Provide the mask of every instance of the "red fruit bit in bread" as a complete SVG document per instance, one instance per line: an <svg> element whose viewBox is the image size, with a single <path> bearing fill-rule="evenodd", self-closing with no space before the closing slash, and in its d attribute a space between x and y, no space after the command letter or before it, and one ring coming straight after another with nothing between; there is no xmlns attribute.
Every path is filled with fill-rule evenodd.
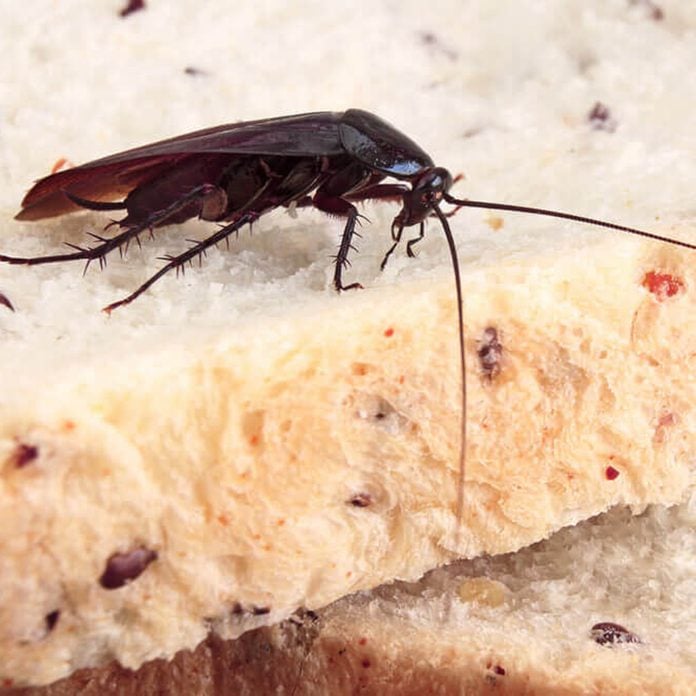
<svg viewBox="0 0 696 696"><path fill-rule="evenodd" d="M656 444L662 444L666 439L669 428L677 424L678 420L677 415L671 412L666 412L661 415L658 421L653 438L653 442Z"/></svg>
<svg viewBox="0 0 696 696"><path fill-rule="evenodd" d="M606 479L611 481L616 479L620 474L620 472L612 466L608 466L605 471L605 475Z"/></svg>
<svg viewBox="0 0 696 696"><path fill-rule="evenodd" d="M394 335L394 328L392 327L388 327L384 332L384 336L388 338Z"/></svg>
<svg viewBox="0 0 696 696"><path fill-rule="evenodd" d="M661 302L685 290L685 285L683 280L670 274L650 271L645 273L641 284Z"/></svg>

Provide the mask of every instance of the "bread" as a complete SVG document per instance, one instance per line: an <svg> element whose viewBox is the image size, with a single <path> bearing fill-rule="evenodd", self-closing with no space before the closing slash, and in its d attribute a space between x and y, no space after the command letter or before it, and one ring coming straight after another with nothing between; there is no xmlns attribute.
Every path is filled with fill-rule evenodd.
<svg viewBox="0 0 696 696"><path fill-rule="evenodd" d="M693 562L693 550L696 539L693 501L670 509L655 507L636 517L623 507L556 533L548 540L510 555L466 561L435 571L417 583L397 583L347 597L314 614L298 616L277 626L254 630L231 642L211 636L193 652L180 652L170 664L159 659L132 673L115 664L96 670L84 670L48 688L12 691L12 696L50 696L120 694L147 696L163 693L178 695L327 694L503 694L624 695L691 694L696 679Z"/></svg>
<svg viewBox="0 0 696 696"><path fill-rule="evenodd" d="M469 432L464 521L455 549L459 384L451 271L434 224L415 261L395 255L383 275L377 273L396 209L385 204L365 210L370 219L350 273L368 289L336 297L330 289L331 261L341 223L304 210L296 221L275 213L178 280L166 278L135 304L106 318L99 309L131 291L188 237L210 233L203 223L162 230L101 273L68 265L38 268L0 267L0 289L17 311L0 306L0 598L0 677L12 683L47 683L80 668L118 659L126 668L197 645L213 628L224 638L398 577L409 580L456 557L510 552L617 504L677 503L690 489L694 453L693 314L694 265L686 251L555 222L465 211L451 219L462 259L468 352ZM36 2L5 18L7 69L22 79L3 112L2 253L48 253L102 231L106 216L83 214L44 223L20 224L10 220L28 183L65 155L76 162L213 123L353 104L377 111L413 137L440 163L468 175L456 190L463 195L556 207L624 222L693 241L691 127L689 16L685 9L660 25L623 6L579 3L541 15L443 3L430 35L423 35L422 3L374 4L367 24L359 12L340 19L321 6L279 3L263 11L192 2L149 8L122 21L100 7ZM614 133L594 127L587 115L600 97L608 100L619 124ZM499 374L477 358L493 328L502 348ZM210 67L207 77L184 74L184 56ZM382 50L385 38L410 52ZM661 54L659 62L645 55L646 44ZM342 58L335 46L355 47Z"/></svg>
<svg viewBox="0 0 696 696"><path fill-rule="evenodd" d="M212 627L228 638L261 623L283 619L299 607L318 608L349 592L372 587L396 577L415 581L423 572L454 557L511 552L616 504L676 503L687 491L695 443L693 384L682 372L693 345L684 327L694 312L694 293L684 292L661 302L641 284L646 272L662 268L692 287L696 280L684 254L671 249L611 240L563 254L487 255L466 262L469 428L464 519L459 548L454 548L459 385L451 281L442 275L338 297L321 293L281 312L266 308L215 329L176 336L140 324L145 307L94 320L87 344L66 338L49 356L44 342L19 331L28 318L21 308L3 320L10 337L2 343L3 398L0 422L3 455L1 607L3 678L47 683L75 669L115 658L128 667L196 645ZM491 325L496 328L503 350L499 374L489 380L476 359L478 345ZM104 580L118 554L135 554L143 572L129 584ZM60 618L48 631L47 620L54 611Z"/></svg>

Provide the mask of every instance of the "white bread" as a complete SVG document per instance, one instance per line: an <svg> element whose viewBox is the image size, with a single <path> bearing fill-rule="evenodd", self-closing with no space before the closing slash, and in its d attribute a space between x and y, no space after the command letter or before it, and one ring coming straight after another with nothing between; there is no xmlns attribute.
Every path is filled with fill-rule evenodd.
<svg viewBox="0 0 696 696"><path fill-rule="evenodd" d="M688 253L603 232L506 216L502 230L487 214L461 213L452 220L463 261L469 362L470 432L465 515L460 547L454 550L458 395L451 274L434 225L415 262L396 256L381 278L376 276L394 209L375 205L352 272L369 290L336 298L327 287L340 224L304 210L295 222L279 214L261 222L254 234L212 254L182 281L167 278L133 306L105 318L98 309L124 295L159 266L158 257L211 228L195 224L164 230L100 274L68 265L33 269L0 266L0 290L15 304L14 315L0 305L0 546L0 676L15 683L52 681L78 668L116 658L128 667L196 645L212 626L226 636L396 577L411 579L457 555L509 552L616 504L675 503L686 495L695 453L693 367L694 266ZM439 8L440 43L425 40L409 57L409 91L397 90L404 55L373 57L384 36L403 46L422 32L422 3L401 3L396 24L387 3L371 8L369 28L359 14L341 20L310 5L293 10L315 27L302 55L322 56L342 39L366 41L365 63L325 61L329 79L319 104L303 80L247 103L241 97L267 77L251 50L237 54L233 72L214 62L234 35L259 46L269 18L213 11L214 22L191 1L167 8L182 27L166 60L181 60L183 45L213 66L214 83L170 81L142 70L142 59L167 24L154 6L112 29L95 5L57 18L50 2L39 2L4 22L16 74L32 74L4 126L11 144L2 169L2 252L46 253L102 228L104 217L88 214L34 225L11 222L24 188L63 154L75 162L210 123L352 104L378 111L416 139L442 164L468 172L466 194L554 206L638 225L693 241L693 174L690 86L681 79L692 65L686 10L659 27L604 4L568 3L568 9L532 19L540 33L523 34L515 11L488 14L485 2L463 12L458 2ZM108 591L98 584L110 555L139 548L150 565L128 586ZM504 346L500 375L489 383L476 365L478 343L492 325ZM266 63L280 50L289 62L302 29L279 1L273 10L286 27L265 50ZM593 131L584 117L600 93L609 95L621 122L615 133ZM675 296L659 298L643 285L653 270L679 280ZM89 90L54 75L83 75L90 69ZM570 68L589 56L597 67L589 77ZM109 90L127 88L118 75L128 75L128 95L115 105ZM545 101L549 81L568 88ZM93 47L88 59L61 46ZM621 35L622 55L603 58ZM643 58L648 40L663 60ZM651 90L629 79L639 73Z"/></svg>
<svg viewBox="0 0 696 696"><path fill-rule="evenodd" d="M253 694L337 695L352 694L413 696L417 694L604 695L641 696L692 694L696 676L696 620L696 588L693 571L696 525L694 501L672 508L652 508L636 518L624 507L559 532L548 540L513 554L461 562L429 574L418 583L397 583L347 597L313 615L304 614L274 627L256 629L237 640L223 641L212 635L193 652L180 652L170 664L158 659L131 673L115 664L96 670L84 670L50 687L12 692L12 696L47 696L127 694L131 696ZM593 625L610 622L625 627L631 633L592 631Z"/></svg>
<svg viewBox="0 0 696 696"><path fill-rule="evenodd" d="M694 294L686 292L659 303L639 282L647 269L666 268L692 288L696 279L683 254L662 247L606 242L559 257L534 255L478 260L463 266L467 282L469 432L465 514L459 549L454 548L459 386L451 282L437 277L340 297L325 295L275 317L272 312L193 336L168 336L161 344L132 331L133 315L125 312L101 321L100 331L112 345L86 351L66 339L80 359L33 354L26 336L3 343L2 450L3 454L1 606L3 677L48 682L76 668L115 658L130 667L199 643L211 626L226 636L234 636L264 620L279 621L300 606L320 607L351 591L369 588L395 577L412 580L451 557L510 552L618 503L677 502L687 490L695 446L693 382L683 377L693 341L682 329L694 314ZM129 586L107 591L98 582L111 555L143 547L158 556ZM504 348L500 374L489 383L476 361L477 340L494 324ZM58 609L61 618L48 636L44 618ZM4 320L9 329L27 320L20 311ZM17 368L20 344L33 370ZM253 607L269 607L267 616L253 616ZM367 493L367 508L350 503Z"/></svg>

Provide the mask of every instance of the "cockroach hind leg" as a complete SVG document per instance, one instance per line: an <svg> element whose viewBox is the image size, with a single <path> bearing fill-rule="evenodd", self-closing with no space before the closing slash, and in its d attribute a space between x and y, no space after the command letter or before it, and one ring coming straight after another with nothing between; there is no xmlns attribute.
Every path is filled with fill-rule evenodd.
<svg viewBox="0 0 696 696"><path fill-rule="evenodd" d="M355 217L356 223L362 227L364 222L368 224L371 224L371 220L365 215L361 213L357 213ZM353 234L357 236L359 236L355 230L354 230Z"/></svg>
<svg viewBox="0 0 696 696"><path fill-rule="evenodd" d="M142 294L158 280L168 272L175 269L183 273L185 264L193 260L197 256L201 255L210 247L215 245L242 227L258 218L258 212L249 212L232 222L224 226L214 234L203 240L196 242L191 248L176 256L168 255L159 258L167 262L160 270L143 283L132 293L123 299L104 307L102 311L109 315L115 309L130 303Z"/></svg>
<svg viewBox="0 0 696 696"><path fill-rule="evenodd" d="M83 208L91 210L100 211L121 210L126 209L126 205L125 201L115 202L95 201L83 198L68 191L63 191L64 195L75 204Z"/></svg>

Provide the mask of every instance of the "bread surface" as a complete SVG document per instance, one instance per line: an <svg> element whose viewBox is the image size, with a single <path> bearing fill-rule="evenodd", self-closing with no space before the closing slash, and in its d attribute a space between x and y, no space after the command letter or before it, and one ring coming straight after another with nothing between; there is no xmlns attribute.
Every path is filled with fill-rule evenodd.
<svg viewBox="0 0 696 696"><path fill-rule="evenodd" d="M0 676L7 683L46 683L86 666L118 660L127 668L195 646L213 629L225 638L395 578L411 579L458 556L510 552L617 504L677 503L690 488L694 455L694 255L667 246L569 224L468 210L450 219L458 244L464 281L469 400L465 512L458 538L455 515L460 398L453 285L443 240L433 223L414 260L399 252L379 275L396 206L366 205L367 222L346 281L360 281L367 290L334 296L331 263L343 223L304 209L296 219L275 212L179 278L165 278L134 304L107 317L99 309L136 288L191 237L210 235L212 226L197 222L160 230L100 271L69 264L28 268L0 265L0 291L16 308L0 307ZM123 20L101 3L37 1L8 10L0 29L6 41L0 176L0 251L16 255L59 253L63 243L84 244L102 232L108 216L86 213L33 224L13 221L24 190L63 156L76 163L212 124L324 109L367 108L394 123L455 174L466 173L456 195L559 208L643 227L694 242L692 129L694 12L682 2L663 2L659 21L644 3L579 1L493 8L489 2L438 2L424 28L422 2L369 3L369 23L354 9L340 13L320 2L235 5L216 0L155 4ZM610 115L591 117L598 100Z"/></svg>
<svg viewBox="0 0 696 696"><path fill-rule="evenodd" d="M593 247L547 259L542 275L538 256L476 264L463 270L471 285L466 297L468 426L465 508L458 548L454 548L459 436L459 393L452 288L448 278L320 300L282 317L262 318L190 340L174 339L129 355L100 354L47 376L38 370L16 377L35 386L5 391L1 406L3 466L2 534L5 553L1 576L3 671L12 679L50 681L73 669L115 658L128 667L197 644L211 627L230 638L263 621L279 621L299 607L318 608L351 591L370 588L393 578L416 579L425 571L454 557L510 552L614 505L678 502L689 486L695 435L693 385L683 374L693 346L683 327L694 313L693 293L684 292L662 303L640 284L646 271L667 268L691 287L696 280L679 252L622 243L621 266ZM148 554L147 562L132 582L105 588L103 579L116 554ZM488 327L495 327L503 348L499 374L489 378L477 360L477 348ZM48 631L46 617L57 610L60 620Z"/></svg>

